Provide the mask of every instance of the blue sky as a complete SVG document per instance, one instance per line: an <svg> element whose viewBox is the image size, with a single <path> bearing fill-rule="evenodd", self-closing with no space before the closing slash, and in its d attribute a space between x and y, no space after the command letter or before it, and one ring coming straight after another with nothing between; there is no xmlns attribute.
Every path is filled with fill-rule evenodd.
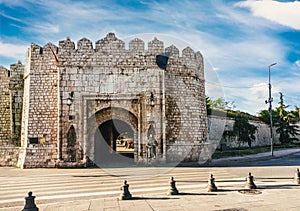
<svg viewBox="0 0 300 211"><path fill-rule="evenodd" d="M234 101L237 109L254 114L267 107L264 102L268 97L268 66L276 61L278 65L271 67L272 91L274 99L274 106L277 106L279 93L283 93L286 104L290 104L292 109L296 106L300 107L300 95L299 91L300 77L300 1L250 0L246 1L218 0L194 0L186 1L159 0L153 1L143 0L137 1L99 0L58 0L0 0L0 64L8 68L10 64L15 63L20 59L25 64L25 52L32 42L42 46L49 42L58 45L58 41L70 37L75 43L84 36L94 42L104 37L109 32L114 32L118 38L126 40L127 37L148 33L148 35L161 34L184 41L194 49L200 51L206 59L206 87L207 95L214 99L222 97L229 101Z"/></svg>

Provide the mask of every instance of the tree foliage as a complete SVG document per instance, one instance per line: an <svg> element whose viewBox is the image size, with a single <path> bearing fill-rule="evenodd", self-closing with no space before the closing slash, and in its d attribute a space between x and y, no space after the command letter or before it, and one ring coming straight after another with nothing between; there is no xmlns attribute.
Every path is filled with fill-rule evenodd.
<svg viewBox="0 0 300 211"><path fill-rule="evenodd" d="M206 106L207 114L210 115L211 114L212 106L212 102L210 98L206 96Z"/></svg>
<svg viewBox="0 0 300 211"><path fill-rule="evenodd" d="M290 143L295 140L299 140L295 136L300 134L299 126L295 125L297 119L294 113L286 110L289 106L284 104L283 95L280 91L280 98L279 105L276 109L278 116L274 123L277 128L276 131L279 135L279 139L281 143Z"/></svg>
<svg viewBox="0 0 300 211"><path fill-rule="evenodd" d="M219 98L215 100L211 99L210 97L206 97L206 102L207 114L211 115L213 110L215 115L226 116L235 119L235 124L231 136L236 136L239 143L248 143L249 147L251 147L252 143L255 139L254 135L257 130L257 127L249 123L249 120L260 120L270 125L270 110L263 110L256 116L251 115L247 113L234 110L235 106L234 102L227 101L223 98ZM280 93L279 106L272 110L272 118L276 131L279 135L279 139L281 143L290 143L297 139L296 136L300 135L300 131L299 126L295 124L300 121L300 108L296 107L295 106L295 110L288 110L290 105L285 105L282 92Z"/></svg>
<svg viewBox="0 0 300 211"><path fill-rule="evenodd" d="M235 121L233 129L233 133L236 135L238 142L248 143L248 145L251 149L252 143L255 139L255 135L254 135L257 129L257 127L256 126L249 123L249 118L246 116L241 114L237 114L235 118Z"/></svg>
<svg viewBox="0 0 300 211"><path fill-rule="evenodd" d="M223 111L227 110L231 110L235 109L236 106L235 105L234 101L227 101L223 98L217 98L216 100L210 99L209 98L210 108L212 109L219 110L223 110Z"/></svg>
<svg viewBox="0 0 300 211"><path fill-rule="evenodd" d="M232 102L228 101L227 101L223 98L219 98L215 100L209 97L206 97L206 104L207 114L210 115L213 113L215 115L220 116L224 116L228 115L228 112L235 112L232 110L236 107L233 100Z"/></svg>
<svg viewBox="0 0 300 211"><path fill-rule="evenodd" d="M265 123L269 125L270 125L270 114L269 110L262 110L258 115L259 119ZM278 114L276 110L272 110L272 119L274 123L278 117Z"/></svg>
<svg viewBox="0 0 300 211"><path fill-rule="evenodd" d="M280 134L279 135L279 139L281 143L290 143L295 140L297 140L296 135L299 135L300 133L299 127L295 124L299 119L299 108L296 107L295 111L290 111L286 110L288 109L290 105L285 105L283 97L283 94L280 92L279 106L272 110L272 119L276 128L276 133ZM263 110L258 115L260 119L264 122L268 124L270 124L270 114L269 110Z"/></svg>

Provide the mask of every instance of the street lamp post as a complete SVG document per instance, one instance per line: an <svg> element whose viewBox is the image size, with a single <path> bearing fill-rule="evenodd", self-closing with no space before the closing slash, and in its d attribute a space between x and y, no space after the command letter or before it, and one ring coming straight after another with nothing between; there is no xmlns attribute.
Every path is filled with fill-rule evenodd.
<svg viewBox="0 0 300 211"><path fill-rule="evenodd" d="M272 157L274 153L273 152L273 129L272 131L273 127L272 114L272 103L273 99L271 95L271 87L272 89L271 82L271 76L270 71L271 67L277 64L278 63L274 63L268 66L268 71L269 87L269 99L265 101L267 102L265 103L269 103L269 107L270 121L270 137L271 151L271 155Z"/></svg>

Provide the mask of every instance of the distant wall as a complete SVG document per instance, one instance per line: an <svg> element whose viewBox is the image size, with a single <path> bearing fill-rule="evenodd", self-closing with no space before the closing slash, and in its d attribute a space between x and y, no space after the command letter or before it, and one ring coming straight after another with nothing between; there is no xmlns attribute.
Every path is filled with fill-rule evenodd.
<svg viewBox="0 0 300 211"><path fill-rule="evenodd" d="M223 133L227 131L233 131L234 121L233 119L230 119L224 116L225 117L213 116L209 116L208 120L209 122L209 143L210 143L216 146L214 147L220 148L222 143L222 147L228 148L247 147L248 147L248 143L240 143L237 141L237 137L228 137L227 135L226 140L223 136ZM270 131L269 126L262 122L256 121L251 121L250 119L249 123L254 125L257 126L257 130L255 134L255 139L252 143L253 148L254 147L259 146L265 146L270 145ZM274 143L279 143L278 136L274 131Z"/></svg>

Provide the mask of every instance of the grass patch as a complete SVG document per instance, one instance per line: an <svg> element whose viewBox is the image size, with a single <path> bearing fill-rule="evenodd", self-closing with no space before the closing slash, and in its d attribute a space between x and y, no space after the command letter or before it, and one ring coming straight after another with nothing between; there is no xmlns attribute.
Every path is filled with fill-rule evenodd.
<svg viewBox="0 0 300 211"><path fill-rule="evenodd" d="M240 148L224 150L223 151L217 150L215 152L212 156L212 159L216 159L223 158L231 157L244 156L254 154L262 153L266 152L270 152L270 146L263 146L265 147L246 148ZM274 151L281 150L297 148L300 148L300 145L298 144L283 144L281 145L274 145L273 149Z"/></svg>

